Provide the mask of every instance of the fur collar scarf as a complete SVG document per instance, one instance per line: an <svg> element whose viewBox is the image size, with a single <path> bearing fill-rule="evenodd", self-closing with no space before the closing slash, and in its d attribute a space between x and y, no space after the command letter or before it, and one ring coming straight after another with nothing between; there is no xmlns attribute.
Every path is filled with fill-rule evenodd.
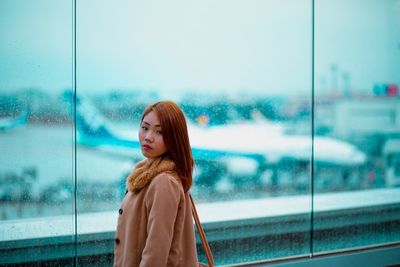
<svg viewBox="0 0 400 267"><path fill-rule="evenodd" d="M132 192L137 192L139 191L152 181L154 177L163 172L172 171L176 171L174 162L170 159L161 157L154 160L145 159L145 160L139 162L136 166L132 173L128 177L126 183L127 189Z"/></svg>

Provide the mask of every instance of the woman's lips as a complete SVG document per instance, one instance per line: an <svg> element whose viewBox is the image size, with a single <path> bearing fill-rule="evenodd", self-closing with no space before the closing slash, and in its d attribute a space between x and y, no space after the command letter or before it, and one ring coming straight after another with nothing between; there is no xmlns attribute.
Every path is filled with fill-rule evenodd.
<svg viewBox="0 0 400 267"><path fill-rule="evenodd" d="M144 150L148 150L152 149L151 146L144 144L146 145L142 145L142 147Z"/></svg>

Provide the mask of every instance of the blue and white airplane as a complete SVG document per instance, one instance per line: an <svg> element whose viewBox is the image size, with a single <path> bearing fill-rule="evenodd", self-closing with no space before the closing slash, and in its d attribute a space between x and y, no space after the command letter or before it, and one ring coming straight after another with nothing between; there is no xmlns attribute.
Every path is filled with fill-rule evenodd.
<svg viewBox="0 0 400 267"><path fill-rule="evenodd" d="M26 107L21 113L21 114L16 117L12 117L0 118L0 132L4 132L9 131L18 127L20 127L24 125L28 122L30 112L29 111L29 107Z"/></svg>
<svg viewBox="0 0 400 267"><path fill-rule="evenodd" d="M256 122L224 125L209 127L201 127L188 122L191 145L193 156L196 162L195 177L197 183L213 186L217 183L221 175L227 175L233 177L252 177L257 179L264 171L272 168L282 160L288 160L306 162L311 162L312 141L310 136L292 135L285 134L282 125L271 123L267 121ZM97 149L113 156L128 158L135 162L142 158L137 130L130 130L127 134L117 130L103 118L87 98L79 95L76 99L77 142L81 145ZM314 161L318 164L348 166L363 165L366 161L366 155L353 145L336 139L316 136L314 140Z"/></svg>

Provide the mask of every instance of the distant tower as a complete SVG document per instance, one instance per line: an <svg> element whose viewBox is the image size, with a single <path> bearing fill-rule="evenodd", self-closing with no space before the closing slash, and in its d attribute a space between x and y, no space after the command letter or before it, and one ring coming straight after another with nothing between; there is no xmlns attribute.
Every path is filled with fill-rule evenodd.
<svg viewBox="0 0 400 267"><path fill-rule="evenodd" d="M329 93L329 88L326 77L324 76L320 76L319 79L319 88L318 92L322 95L328 95Z"/></svg>
<svg viewBox="0 0 400 267"><path fill-rule="evenodd" d="M338 66L334 63L333 62L330 66L331 75L332 83L331 90L336 93L338 89L338 84L339 80L338 75Z"/></svg>
<svg viewBox="0 0 400 267"><path fill-rule="evenodd" d="M345 70L342 74L343 84L343 93L345 97L349 97L351 96L350 87L350 74L346 71Z"/></svg>

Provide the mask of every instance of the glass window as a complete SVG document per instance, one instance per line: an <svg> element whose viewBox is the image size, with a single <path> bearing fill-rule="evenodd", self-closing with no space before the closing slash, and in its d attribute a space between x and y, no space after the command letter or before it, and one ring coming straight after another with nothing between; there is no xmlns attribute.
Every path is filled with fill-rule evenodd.
<svg viewBox="0 0 400 267"><path fill-rule="evenodd" d="M398 1L315 1L315 122L314 137L315 145L313 181L314 187L314 253L320 253L368 246L378 244L399 241L400 226L393 207L399 207L400 197L399 189L395 187L400 180L396 169L398 165L399 145L398 134L400 130L399 115L400 55L399 44L400 36L399 5ZM337 154L337 161L330 164L324 161L327 149L332 153Z"/></svg>
<svg viewBox="0 0 400 267"><path fill-rule="evenodd" d="M86 265L109 266L113 260L114 238L119 209L125 193L125 180L137 162L143 159L138 142L138 130L142 112L147 105L161 99L173 100L181 106L186 115L195 162L193 196L217 265L241 264L298 258L390 244L400 242L399 206L400 200L400 7L399 1L358 0L318 1L291 0L149 1L58 1L40 0L19 2L6 0L0 2L0 113L0 265L14 263L66 266ZM205 261L204 253L197 239L200 260Z"/></svg>
<svg viewBox="0 0 400 267"><path fill-rule="evenodd" d="M0 114L0 223L0 265L19 261L34 262L56 258L60 255L54 248L64 247L63 255L70 257L62 261L64 265L72 264L74 232L73 213L73 130L69 107L65 103L63 91L72 88L72 34L71 1L12 1L5 0L0 3ZM49 241L41 243L37 239Z"/></svg>
<svg viewBox="0 0 400 267"><path fill-rule="evenodd" d="M244 1L161 2L120 1L117 5L113 3L93 1L78 2L77 7L77 87L78 97L84 99L78 106L78 148L77 152L78 204L79 217L91 212L109 211L116 220L120 203L125 191L125 180L136 162L142 158L137 142L137 132L141 114L145 106L159 99L171 99L179 103L186 113L196 167L192 192L199 204L199 212L218 264L228 264L308 254L310 245L310 217L311 207L310 184L311 135L309 128L311 117L311 7L309 1Z"/></svg>

